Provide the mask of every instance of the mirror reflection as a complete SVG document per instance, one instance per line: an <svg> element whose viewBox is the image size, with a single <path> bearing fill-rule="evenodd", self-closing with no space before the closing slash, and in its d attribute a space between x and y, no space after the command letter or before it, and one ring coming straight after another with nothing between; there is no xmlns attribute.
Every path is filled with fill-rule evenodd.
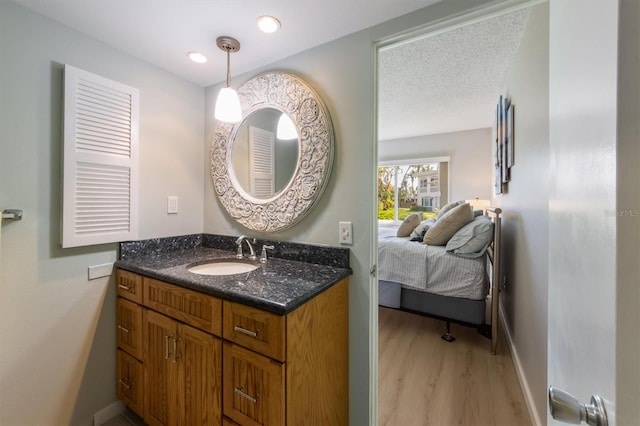
<svg viewBox="0 0 640 426"><path fill-rule="evenodd" d="M273 197L288 185L295 173L299 155L298 136L294 124L286 114L276 108L263 108L255 111L245 118L238 128L233 140L232 153L232 171L238 184L249 194L258 199L268 199ZM288 133L282 133L283 126L290 128Z"/></svg>

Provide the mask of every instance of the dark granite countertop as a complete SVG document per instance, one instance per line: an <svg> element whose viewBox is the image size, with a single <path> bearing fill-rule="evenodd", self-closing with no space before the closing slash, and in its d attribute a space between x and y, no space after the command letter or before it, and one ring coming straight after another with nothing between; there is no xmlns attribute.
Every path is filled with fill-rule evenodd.
<svg viewBox="0 0 640 426"><path fill-rule="evenodd" d="M315 296L352 273L351 268L310 263L272 257L264 264L246 259L241 261L256 264L258 268L250 272L231 275L217 276L201 275L189 272L187 269L195 264L222 259L237 261L234 252L215 248L203 247L198 244L191 248L163 251L157 251L145 255L139 253L135 256L123 257L115 263L116 267L197 291L262 309L277 314L287 314Z"/></svg>

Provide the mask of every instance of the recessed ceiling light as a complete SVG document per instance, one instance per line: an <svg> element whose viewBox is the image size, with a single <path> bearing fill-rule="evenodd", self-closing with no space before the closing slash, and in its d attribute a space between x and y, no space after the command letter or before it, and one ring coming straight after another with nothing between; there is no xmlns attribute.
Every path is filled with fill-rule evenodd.
<svg viewBox="0 0 640 426"><path fill-rule="evenodd" d="M280 21L276 18L268 15L263 15L265 16L261 16L257 19L257 23L260 30L266 33L272 33L277 31L280 29L281 25Z"/></svg>
<svg viewBox="0 0 640 426"><path fill-rule="evenodd" d="M192 51L187 54L187 55L193 62L200 63L206 63L208 58L199 52Z"/></svg>

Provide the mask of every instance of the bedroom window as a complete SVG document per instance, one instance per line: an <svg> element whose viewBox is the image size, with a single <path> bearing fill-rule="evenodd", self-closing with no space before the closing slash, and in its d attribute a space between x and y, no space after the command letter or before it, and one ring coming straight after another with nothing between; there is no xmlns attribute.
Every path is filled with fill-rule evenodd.
<svg viewBox="0 0 640 426"><path fill-rule="evenodd" d="M448 164L448 158L436 158L432 159L418 159L390 162L380 162L378 169L378 218L380 222L392 223L401 221L414 212L422 212L423 220L436 215L440 206L447 202L447 195L442 187L447 180Z"/></svg>

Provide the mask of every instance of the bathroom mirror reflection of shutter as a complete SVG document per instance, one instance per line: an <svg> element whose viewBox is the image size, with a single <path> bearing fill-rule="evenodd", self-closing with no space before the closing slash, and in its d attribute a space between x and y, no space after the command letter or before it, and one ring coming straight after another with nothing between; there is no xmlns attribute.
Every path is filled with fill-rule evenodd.
<svg viewBox="0 0 640 426"><path fill-rule="evenodd" d="M250 192L254 197L262 199L271 198L274 194L275 183L274 158L274 146L275 136L273 132L253 126L249 126L249 151L250 165L249 170L250 188Z"/></svg>
<svg viewBox="0 0 640 426"><path fill-rule="evenodd" d="M108 243L136 239L138 230L138 141L139 93L137 89L65 64L64 77L64 129L62 247L72 247Z"/></svg>

